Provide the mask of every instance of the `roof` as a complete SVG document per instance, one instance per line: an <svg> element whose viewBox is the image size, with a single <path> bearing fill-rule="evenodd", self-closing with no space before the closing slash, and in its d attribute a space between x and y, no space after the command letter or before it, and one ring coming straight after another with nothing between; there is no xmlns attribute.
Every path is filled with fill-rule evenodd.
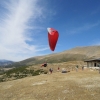
<svg viewBox="0 0 100 100"><path fill-rule="evenodd" d="M92 59L86 60L83 62L95 61L100 61L100 58L95 58L97 59Z"/></svg>

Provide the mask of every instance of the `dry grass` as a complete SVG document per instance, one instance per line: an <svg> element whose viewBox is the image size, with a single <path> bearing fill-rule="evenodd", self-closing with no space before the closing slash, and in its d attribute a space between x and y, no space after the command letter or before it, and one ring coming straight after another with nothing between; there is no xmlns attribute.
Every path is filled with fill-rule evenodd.
<svg viewBox="0 0 100 100"><path fill-rule="evenodd" d="M72 71L68 73L55 72L52 74L42 74L38 76L28 77L21 79L5 82L0 83L0 100L100 100L100 75L97 71L93 71L85 70L83 71L79 70L78 72L74 71Z"/></svg>

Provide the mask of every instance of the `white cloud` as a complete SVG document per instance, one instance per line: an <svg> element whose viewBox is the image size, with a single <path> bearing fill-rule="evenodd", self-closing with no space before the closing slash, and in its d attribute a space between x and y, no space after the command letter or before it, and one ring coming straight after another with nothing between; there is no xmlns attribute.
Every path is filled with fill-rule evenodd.
<svg viewBox="0 0 100 100"><path fill-rule="evenodd" d="M37 4L38 0L6 0L4 6L6 10L5 12L4 10L4 14L0 15L1 16L0 19L0 59L6 59L18 61L24 59L29 58L27 57L34 56L38 50L44 50L48 48L41 49L37 49L38 46L36 45L30 45L25 41L31 41L33 40L30 36L31 33L28 33L29 28L30 29L34 29L33 30L37 28L34 23L38 17L39 19L41 15L42 16L43 11L42 13L43 8L39 7ZM34 21L33 26L30 26L31 20L33 23Z"/></svg>

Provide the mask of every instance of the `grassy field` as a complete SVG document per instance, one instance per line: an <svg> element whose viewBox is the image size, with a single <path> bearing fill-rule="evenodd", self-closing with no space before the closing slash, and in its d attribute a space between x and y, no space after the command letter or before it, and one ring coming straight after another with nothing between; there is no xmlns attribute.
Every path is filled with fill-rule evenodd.
<svg viewBox="0 0 100 100"><path fill-rule="evenodd" d="M77 71L79 72L74 71L68 72L70 73L65 73L57 72L55 71L54 73L50 74L42 74L38 76L34 76L28 77L21 79L11 81L3 82L0 83L0 100L100 100L100 73L99 75L98 71L87 70L85 69L84 71L80 70Z"/></svg>

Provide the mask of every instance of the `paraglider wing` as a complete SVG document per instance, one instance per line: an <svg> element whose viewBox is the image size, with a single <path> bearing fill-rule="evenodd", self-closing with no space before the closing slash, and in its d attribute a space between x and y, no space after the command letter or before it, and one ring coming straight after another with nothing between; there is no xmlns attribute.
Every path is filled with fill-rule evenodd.
<svg viewBox="0 0 100 100"><path fill-rule="evenodd" d="M58 31L52 28L47 28L48 32L48 39L50 48L53 52L55 50L56 44L58 40L59 35Z"/></svg>

